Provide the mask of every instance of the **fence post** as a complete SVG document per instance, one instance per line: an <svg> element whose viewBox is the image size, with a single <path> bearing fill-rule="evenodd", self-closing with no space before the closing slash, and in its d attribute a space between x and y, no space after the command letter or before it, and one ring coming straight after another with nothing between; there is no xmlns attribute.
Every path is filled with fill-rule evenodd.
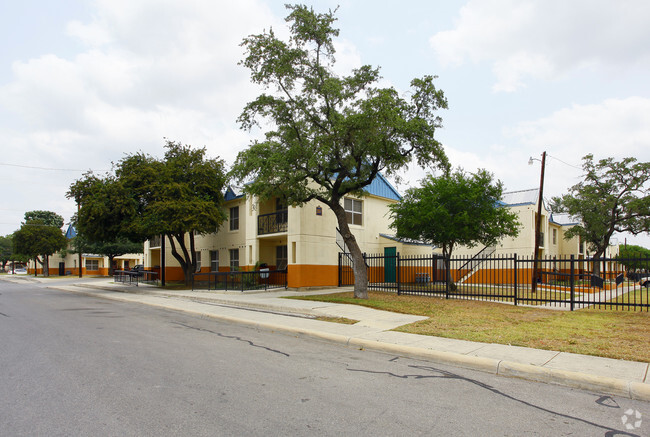
<svg viewBox="0 0 650 437"><path fill-rule="evenodd" d="M342 281L342 255L340 251L338 254L338 287L341 287Z"/></svg>
<svg viewBox="0 0 650 437"><path fill-rule="evenodd" d="M517 275L518 268L517 255L515 252L513 255L514 274L514 305L517 306L518 304L518 273Z"/></svg>
<svg viewBox="0 0 650 437"><path fill-rule="evenodd" d="M400 269L401 271L400 255L398 251L396 255L397 260L396 264L397 266L397 294L401 296L401 280ZM384 261L384 268L385 266L385 259Z"/></svg>
<svg viewBox="0 0 650 437"><path fill-rule="evenodd" d="M574 312L575 304L575 256L571 254L570 259L570 310Z"/></svg>
<svg viewBox="0 0 650 437"><path fill-rule="evenodd" d="M449 299L450 280L451 278L451 257L449 256L445 257L445 255L443 255L443 261L446 265L445 274L445 280L446 288L445 292L446 296L446 299Z"/></svg>

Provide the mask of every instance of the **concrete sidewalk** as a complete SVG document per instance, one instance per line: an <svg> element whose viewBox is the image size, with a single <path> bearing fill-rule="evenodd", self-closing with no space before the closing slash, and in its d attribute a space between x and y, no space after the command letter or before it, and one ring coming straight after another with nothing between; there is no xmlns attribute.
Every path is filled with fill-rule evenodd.
<svg viewBox="0 0 650 437"><path fill-rule="evenodd" d="M465 341L390 331L399 326L422 320L427 317L399 314L352 305L283 299L282 296L299 295L294 291L277 291L253 293L204 291L166 290L144 285L137 287L113 283L111 279L99 279L89 282L65 285L50 281L50 287L115 300L145 304L253 326L263 329L313 337L341 343L348 346L378 350L502 375L555 384L650 401L650 364L522 347ZM347 318L359 321L354 326L315 320L318 316ZM342 291L333 289L299 294L319 294Z"/></svg>

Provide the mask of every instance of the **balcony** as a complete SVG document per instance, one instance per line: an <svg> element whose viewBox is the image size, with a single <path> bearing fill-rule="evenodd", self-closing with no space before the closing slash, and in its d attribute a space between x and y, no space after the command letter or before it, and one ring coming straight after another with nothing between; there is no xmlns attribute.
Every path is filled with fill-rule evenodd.
<svg viewBox="0 0 650 437"><path fill-rule="evenodd" d="M270 234L287 232L288 226L288 209L276 211L275 213L259 215L258 218L258 235L265 235Z"/></svg>
<svg viewBox="0 0 650 437"><path fill-rule="evenodd" d="M150 248L154 248L161 247L161 237L162 236L158 235L154 237L153 237L149 240Z"/></svg>

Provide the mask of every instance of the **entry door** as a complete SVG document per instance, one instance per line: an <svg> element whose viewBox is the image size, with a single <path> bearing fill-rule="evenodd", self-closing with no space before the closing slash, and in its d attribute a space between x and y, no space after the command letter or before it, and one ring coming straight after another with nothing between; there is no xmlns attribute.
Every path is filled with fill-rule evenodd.
<svg viewBox="0 0 650 437"><path fill-rule="evenodd" d="M65 263L63 262L59 262L59 276L64 276L65 274Z"/></svg>
<svg viewBox="0 0 650 437"><path fill-rule="evenodd" d="M384 282L388 283L392 283L396 282L396 247L386 247L384 250Z"/></svg>

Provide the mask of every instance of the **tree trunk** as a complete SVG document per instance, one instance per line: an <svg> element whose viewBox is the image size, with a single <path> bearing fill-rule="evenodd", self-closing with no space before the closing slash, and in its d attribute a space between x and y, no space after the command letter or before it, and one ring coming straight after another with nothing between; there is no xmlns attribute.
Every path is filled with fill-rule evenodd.
<svg viewBox="0 0 650 437"><path fill-rule="evenodd" d="M592 258L592 274L596 276L600 276L601 273L600 268L601 259L605 251L605 249L603 249L597 248Z"/></svg>
<svg viewBox="0 0 650 437"><path fill-rule="evenodd" d="M34 262L35 269L34 274L36 278L37 275L37 268L39 263L40 263L42 267L44 265L42 261L41 262L40 257L36 256L35 259L35 264Z"/></svg>
<svg viewBox="0 0 650 437"><path fill-rule="evenodd" d="M354 235L351 232L347 222L344 208L338 203L333 203L330 207L334 212L338 222L340 233L352 256L354 277L355 281L354 286L354 297L360 299L368 299L368 282L367 269L363 255Z"/></svg>
<svg viewBox="0 0 650 437"><path fill-rule="evenodd" d="M113 266L114 256L109 255L108 257L109 261L109 268L108 272L109 276L113 276L114 274L114 270Z"/></svg>
<svg viewBox="0 0 650 437"><path fill-rule="evenodd" d="M43 274L44 276L49 277L49 255L45 255L44 257L45 263L44 261Z"/></svg>
<svg viewBox="0 0 650 437"><path fill-rule="evenodd" d="M451 263L452 247L447 247L447 245L443 245L443 255L446 268L447 283L450 291L456 291L457 287L452 277L451 272Z"/></svg>
<svg viewBox="0 0 650 437"><path fill-rule="evenodd" d="M172 254L179 263L184 273L184 277L185 285L189 286L191 284L192 274L195 267L193 260L194 260L194 254L190 255L185 244L185 234L169 235L169 239L172 247ZM182 251L183 255L180 254L177 249L177 243Z"/></svg>

